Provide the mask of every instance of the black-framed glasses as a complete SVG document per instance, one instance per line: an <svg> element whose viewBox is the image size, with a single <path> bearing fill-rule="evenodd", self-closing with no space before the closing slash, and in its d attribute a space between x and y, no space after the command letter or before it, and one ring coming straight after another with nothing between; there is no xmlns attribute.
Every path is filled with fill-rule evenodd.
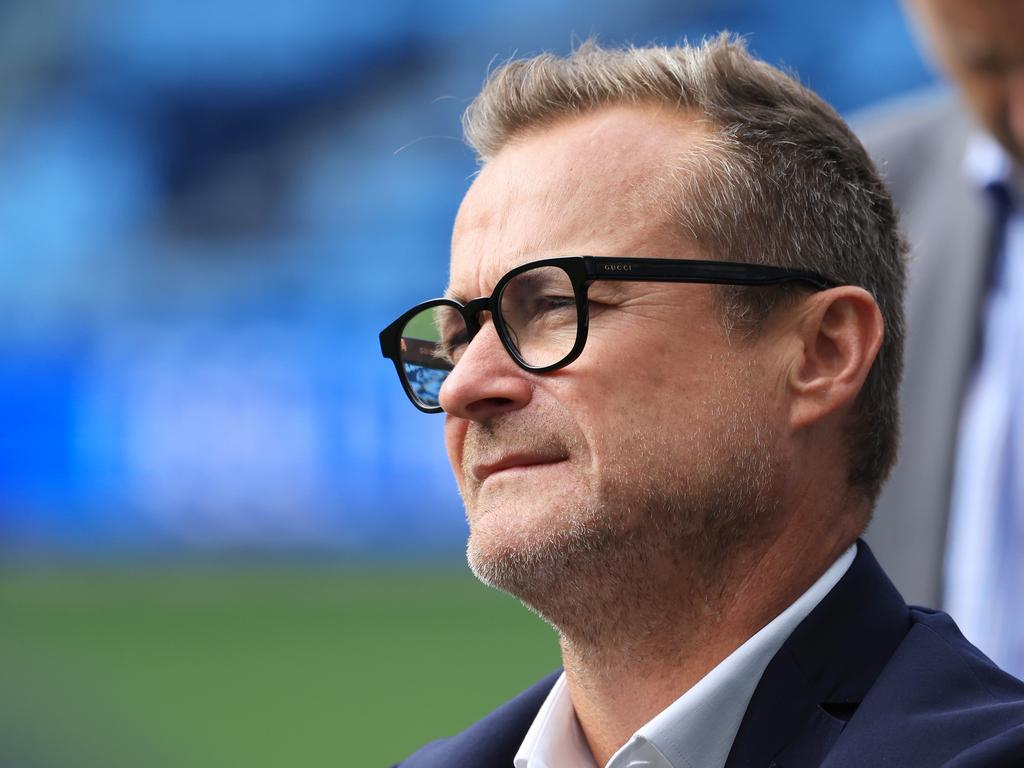
<svg viewBox="0 0 1024 768"><path fill-rule="evenodd" d="M439 397L441 386L481 327L481 313L489 313L501 342L514 361L524 370L539 373L560 369L579 357L585 346L588 328L588 285L597 280L697 283L749 286L768 286L797 282L822 291L838 284L813 272L773 266L718 261L578 256L546 259L523 264L508 272L498 281L491 296L472 299L464 304L450 298L437 298L418 304L395 320L379 334L382 354L393 361L406 394L417 408L428 413L441 412Z"/></svg>

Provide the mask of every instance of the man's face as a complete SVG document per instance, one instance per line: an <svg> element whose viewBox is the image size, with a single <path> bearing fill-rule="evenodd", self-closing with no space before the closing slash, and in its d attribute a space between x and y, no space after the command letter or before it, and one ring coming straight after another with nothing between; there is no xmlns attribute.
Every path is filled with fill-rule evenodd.
<svg viewBox="0 0 1024 768"><path fill-rule="evenodd" d="M1024 4L1016 0L909 0L909 4L921 23L939 62L962 92L983 126L1003 145L1018 162L1024 162Z"/></svg>
<svg viewBox="0 0 1024 768"><path fill-rule="evenodd" d="M710 526L750 511L750 478L767 479L777 413L768 345L729 339L721 323L713 286L597 281L590 286L590 329L584 354L564 369L543 375L520 370L504 350L488 320L441 389L449 457L463 497L470 526L469 560L480 577L528 600L543 600L538 593L567 577L566 568L585 573L585 559L627 549L627 542L670 540L678 555L678 539L705 534ZM485 165L464 199L454 227L449 293L464 299L490 294L501 275L519 264L546 257L573 255L707 258L679 234L667 206L657 204L654 194L674 158L703 140L699 129L685 117L649 108L616 107L577 117L518 138ZM625 561L638 568L651 567L652 551L637 551Z"/></svg>

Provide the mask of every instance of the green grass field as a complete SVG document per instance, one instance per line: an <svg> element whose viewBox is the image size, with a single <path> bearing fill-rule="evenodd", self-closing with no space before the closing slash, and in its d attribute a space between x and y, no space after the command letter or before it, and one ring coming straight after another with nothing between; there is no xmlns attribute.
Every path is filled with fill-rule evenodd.
<svg viewBox="0 0 1024 768"><path fill-rule="evenodd" d="M335 766L387 766L431 738L457 731L559 664L555 633L514 601L477 584L468 573L458 569L263 565L208 566L160 564L147 567L4 568L0 577L0 765L6 766Z"/></svg>

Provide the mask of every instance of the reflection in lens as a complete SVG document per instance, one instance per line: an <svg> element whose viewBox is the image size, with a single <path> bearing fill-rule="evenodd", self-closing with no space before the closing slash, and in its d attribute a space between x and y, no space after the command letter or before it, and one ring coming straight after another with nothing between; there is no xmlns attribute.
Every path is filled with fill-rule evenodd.
<svg viewBox="0 0 1024 768"><path fill-rule="evenodd" d="M451 307L442 305L426 309L412 317L403 328L400 343L400 358L404 375L415 398L424 406L436 408L439 404L439 394L441 386L454 366L456 352L465 344L466 328L460 314Z"/></svg>
<svg viewBox="0 0 1024 768"><path fill-rule="evenodd" d="M574 289L568 274L560 267L544 266L523 272L510 280L503 289L500 300L501 313L508 338L524 362L533 367L543 367L561 362L575 347L578 331L578 315Z"/></svg>

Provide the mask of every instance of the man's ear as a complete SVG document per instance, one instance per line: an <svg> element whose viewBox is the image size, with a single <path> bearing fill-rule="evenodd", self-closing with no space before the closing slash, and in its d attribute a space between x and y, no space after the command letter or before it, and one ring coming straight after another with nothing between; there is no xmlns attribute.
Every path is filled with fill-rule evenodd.
<svg viewBox="0 0 1024 768"><path fill-rule="evenodd" d="M813 294L800 316L796 330L800 353L789 373L788 386L790 394L790 425L794 429L810 426L852 403L858 395L879 350L884 334L884 323L880 310L872 295L864 289L853 286L843 286Z"/></svg>

